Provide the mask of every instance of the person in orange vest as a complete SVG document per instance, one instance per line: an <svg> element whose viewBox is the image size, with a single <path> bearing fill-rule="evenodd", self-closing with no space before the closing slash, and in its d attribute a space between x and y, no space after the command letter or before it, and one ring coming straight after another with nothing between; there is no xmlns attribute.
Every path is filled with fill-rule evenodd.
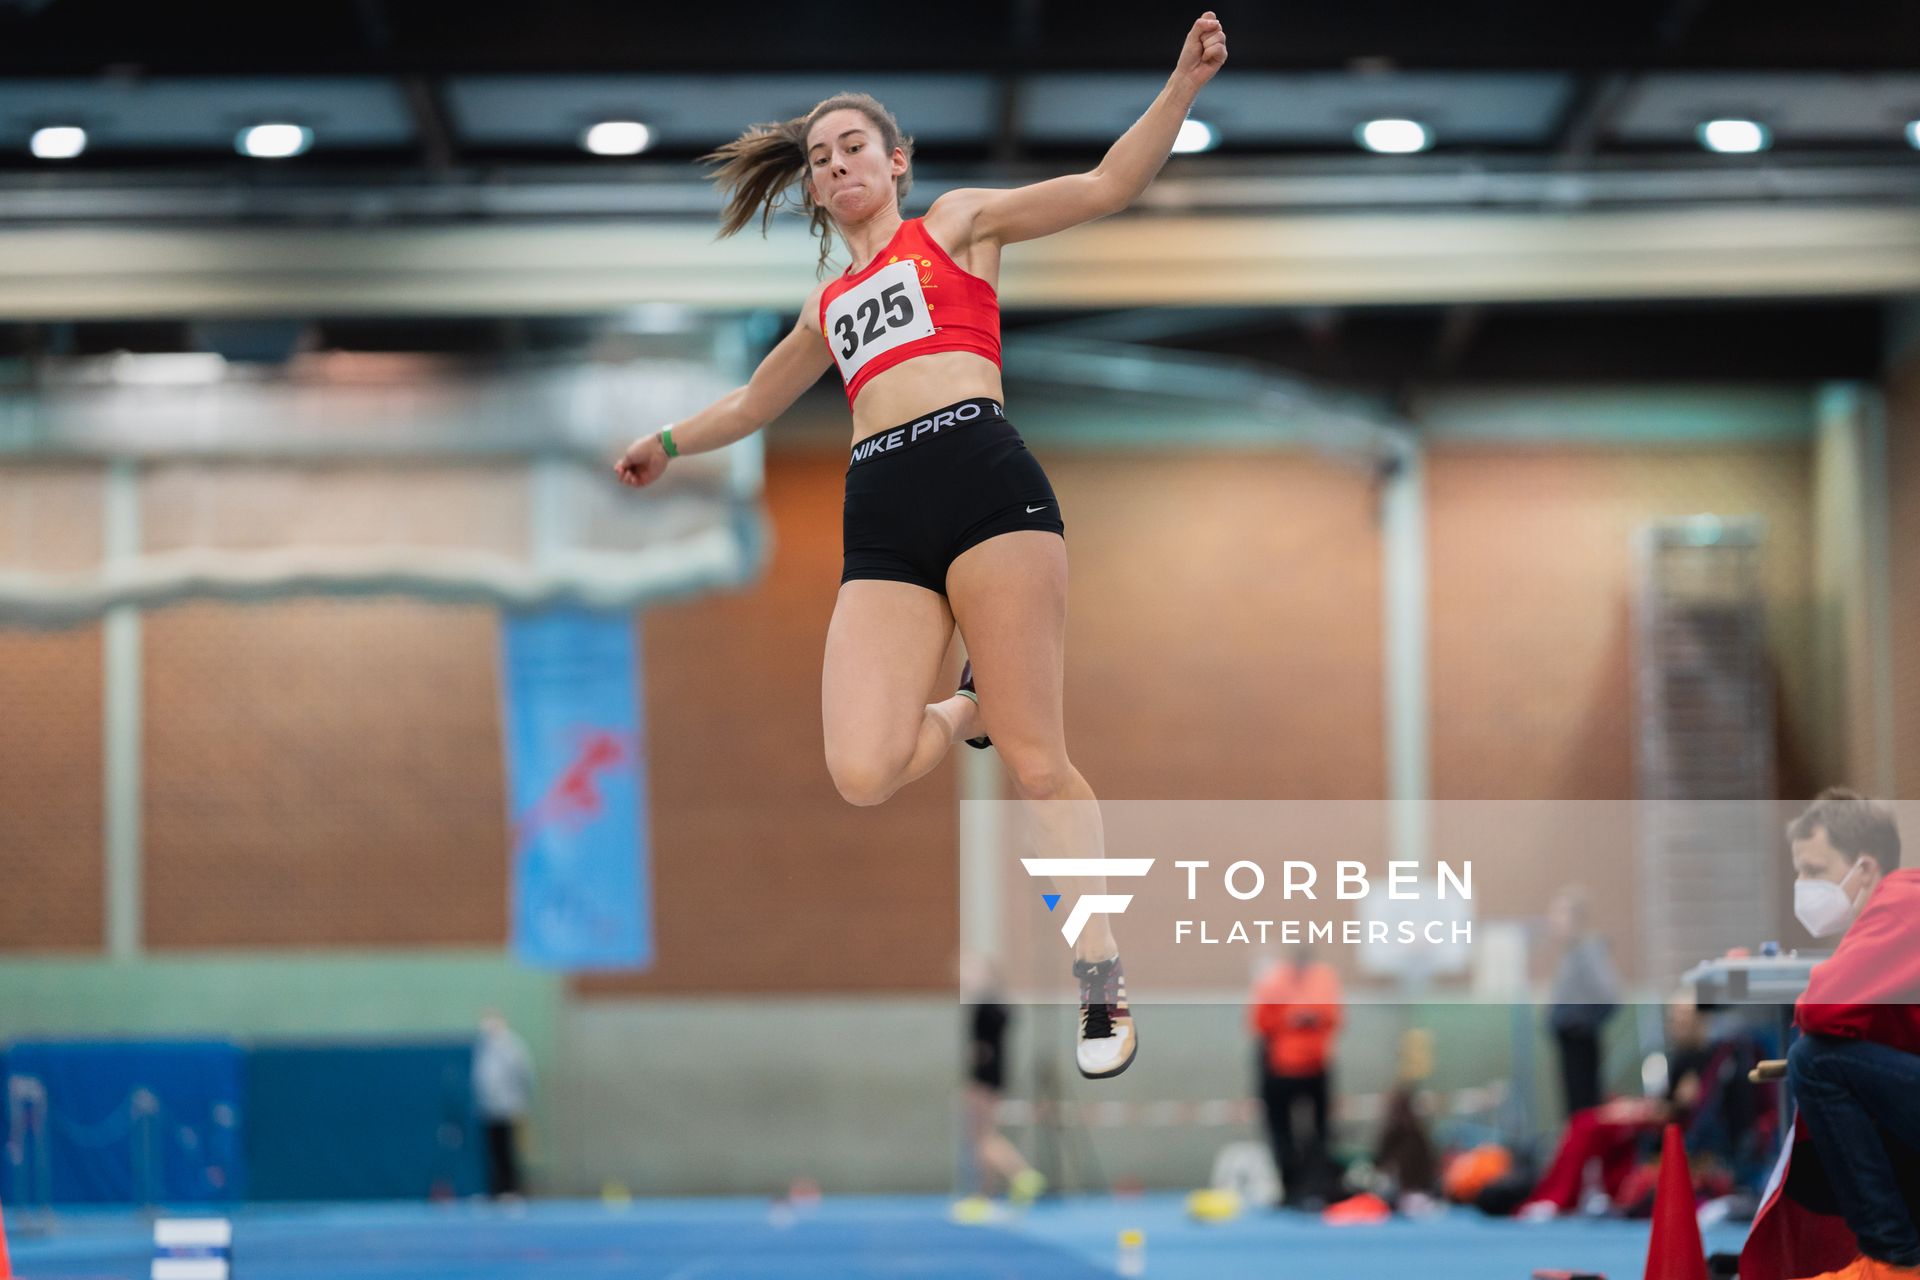
<svg viewBox="0 0 1920 1280"><path fill-rule="evenodd" d="M1248 1011L1250 1028L1259 1041L1259 1077L1270 1141L1282 1181L1285 1204L1310 1209L1324 1203L1331 1186L1330 1129L1330 1070L1342 1017L1342 995L1339 977L1331 965L1314 960L1310 946L1293 947L1256 978ZM1309 1113L1304 1126L1299 1113L1303 1106Z"/></svg>

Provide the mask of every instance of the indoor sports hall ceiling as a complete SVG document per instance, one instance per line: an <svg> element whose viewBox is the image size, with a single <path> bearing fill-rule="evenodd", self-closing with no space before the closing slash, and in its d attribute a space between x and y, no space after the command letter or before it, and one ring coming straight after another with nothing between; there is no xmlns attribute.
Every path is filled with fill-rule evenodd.
<svg viewBox="0 0 1920 1280"><path fill-rule="evenodd" d="M219 0L183 6L106 0L0 0L0 189L34 193L0 217L139 217L160 205L57 199L48 193L97 191L108 174L126 191L213 182L235 200L287 184L557 186L513 212L690 214L711 208L687 161L755 121L792 116L843 87L874 91L917 138L923 176L981 179L1092 161L1158 91L1196 4L948 0L901 4L618 3L452 4L437 0L346 0L266 6ZM1463 170L1500 176L1547 201L1577 171L1597 199L1912 199L1920 153L1920 4L1897 0L1807 6L1718 0L1617 0L1600 6L1519 3L1221 3L1233 60L1194 113L1215 131L1212 151L1179 159L1180 173L1239 185L1227 204L1405 205L1474 198L1457 181ZM310 130L306 152L286 161L242 157L235 141L250 126L278 121ZM1368 155L1355 131L1374 119L1415 120L1427 129L1424 155ZM1699 131L1712 119L1752 120L1766 131L1765 151L1741 156L1709 152ZM645 151L606 159L583 150L584 132L602 120L646 124ZM34 155L37 130L84 129L80 153L61 160ZM1273 177L1297 177L1302 186L1275 192Z"/></svg>
<svg viewBox="0 0 1920 1280"><path fill-rule="evenodd" d="M692 160L753 122L789 117L842 88L875 92L917 138L915 206L955 184L1018 182L1090 165L1157 92L1201 3L933 0L815 4L550 0L539 5L411 0L159 4L129 0L0 0L0 230L57 238L65 226L200 236L207 253L224 252L234 225L261 235L329 228L510 227L532 235L606 218L659 229L710 223L717 201ZM1544 4L1536 0L1221 0L1232 60L1193 113L1215 131L1211 150L1176 156L1150 194L1157 211L1234 217L1316 213L1539 215L1694 205L1887 216L1920 207L1920 0L1610 0L1603 4ZM1885 320L1871 290L1822 284L1729 303L1704 286L1648 301L1197 307L1092 314L1098 337L1251 356L1342 384L1418 377L1734 376L1759 369L1784 378L1865 376L1879 356ZM481 353L579 350L605 331L604 315L513 312L379 320L354 309L295 309L309 321L215 331L170 311L102 316L78 322L0 324L0 357L118 350L276 352L308 344ZM1431 145L1419 154L1371 154L1355 131L1376 118L1419 121ZM266 122L308 130L305 152L286 160L242 156L237 139ZM645 124L648 146L631 155L590 155L585 132L604 120ZM1721 118L1762 125L1767 146L1746 155L1703 146L1702 125ZM36 156L34 136L47 128L85 131L77 155ZM1013 306L1008 325L1059 326L1088 313ZM756 270L753 245L732 243L726 259Z"/></svg>

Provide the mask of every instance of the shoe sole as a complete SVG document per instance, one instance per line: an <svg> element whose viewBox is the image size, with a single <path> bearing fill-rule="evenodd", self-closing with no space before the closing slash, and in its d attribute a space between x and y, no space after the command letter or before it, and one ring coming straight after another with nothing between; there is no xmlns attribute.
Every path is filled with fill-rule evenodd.
<svg viewBox="0 0 1920 1280"><path fill-rule="evenodd" d="M1097 1073L1091 1072L1080 1066L1076 1056L1076 1067L1083 1078L1091 1080L1108 1079L1114 1078L1123 1073L1132 1065L1138 1054L1138 1042L1136 1037L1132 1050L1127 1058L1116 1067L1106 1071Z"/></svg>

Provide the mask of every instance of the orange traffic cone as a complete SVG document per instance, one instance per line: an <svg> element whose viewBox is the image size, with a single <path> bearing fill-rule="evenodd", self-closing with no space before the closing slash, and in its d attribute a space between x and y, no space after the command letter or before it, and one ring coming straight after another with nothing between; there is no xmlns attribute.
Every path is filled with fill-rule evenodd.
<svg viewBox="0 0 1920 1280"><path fill-rule="evenodd" d="M13 1275L6 1245L4 1216L0 1213L0 1280L6 1280Z"/></svg>
<svg viewBox="0 0 1920 1280"><path fill-rule="evenodd" d="M1680 1127L1669 1123L1664 1133L1645 1280L1709 1280L1703 1245L1697 1217L1690 1173Z"/></svg>

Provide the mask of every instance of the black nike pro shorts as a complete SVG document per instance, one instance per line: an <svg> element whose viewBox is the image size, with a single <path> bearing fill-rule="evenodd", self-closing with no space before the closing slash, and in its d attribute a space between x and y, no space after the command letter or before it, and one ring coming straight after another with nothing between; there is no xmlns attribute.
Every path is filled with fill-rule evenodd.
<svg viewBox="0 0 1920 1280"><path fill-rule="evenodd" d="M1016 530L1041 530L1064 536L1064 523L1050 481L996 401L975 397L952 404L894 428L864 438L853 446L846 482L843 521L843 582L859 578L907 582L944 595L948 567L961 553L993 536Z"/></svg>

